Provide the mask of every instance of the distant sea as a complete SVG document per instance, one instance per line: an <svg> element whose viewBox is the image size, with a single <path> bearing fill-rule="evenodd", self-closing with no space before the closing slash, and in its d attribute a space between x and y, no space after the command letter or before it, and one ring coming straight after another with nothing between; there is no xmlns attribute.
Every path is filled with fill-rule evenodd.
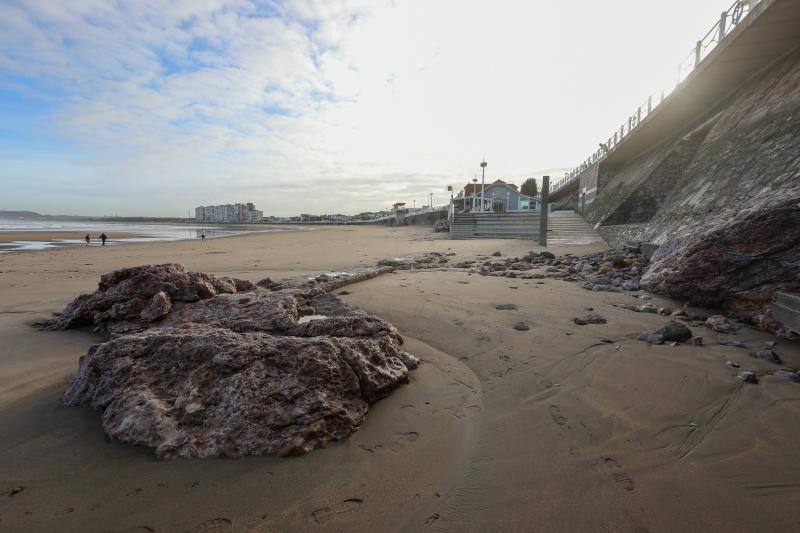
<svg viewBox="0 0 800 533"><path fill-rule="evenodd" d="M260 225L178 224L162 224L61 220L0 220L0 252L31 250L38 250L57 247L84 245L84 236L88 233L92 240L92 244L100 244L99 235L104 232L109 238L107 245L138 242L173 241L195 239L199 239L204 228L207 238L220 238L250 232L271 232L288 231L295 228L287 228ZM20 232L57 233L45 239L27 240L13 240L11 234ZM125 234L136 234L136 236L125 236ZM115 234L123 235L115 238Z"/></svg>

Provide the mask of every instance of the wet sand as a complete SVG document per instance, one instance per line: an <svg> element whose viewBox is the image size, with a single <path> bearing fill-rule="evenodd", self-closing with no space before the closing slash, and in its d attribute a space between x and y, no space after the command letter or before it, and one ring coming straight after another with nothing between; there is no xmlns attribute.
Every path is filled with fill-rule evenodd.
<svg viewBox="0 0 800 533"><path fill-rule="evenodd" d="M66 231L51 231L4 231L0 232L0 244L9 243L15 241L46 242L64 240L83 240L86 232ZM113 239L125 239L141 237L146 237L146 235L130 232L113 232ZM92 242L99 243L99 234L91 233Z"/></svg>
<svg viewBox="0 0 800 533"><path fill-rule="evenodd" d="M158 461L145 449L107 442L95 411L60 406L58 399L83 353L97 339L86 331L38 332L28 325L59 310L78 293L93 290L100 274L120 267L177 260L192 269L256 280L370 265L383 258L433 251L454 253L453 262L496 251L512 256L539 249L532 241L451 241L427 228L334 227L305 232L246 235L216 240L46 250L0 255L0 529L12 531L632 531L795 531L800 523L800 385L764 374L759 385L742 384L724 361L731 359L761 375L778 367L749 357L747 350L713 344L718 336L705 328L694 328L709 346L650 346L634 339L643 330L662 324L666 318L612 307L612 302L632 302L631 296L584 291L572 282L482 277L455 270L398 272L347 287L347 300L395 324L407 340L408 350L425 360L410 383L372 407L363 427L348 441L299 457ZM590 307L609 320L605 325L574 326L570 320ZM800 347L783 340L775 349L789 366L800 366ZM733 336L754 349L770 337L750 329ZM553 252L588 253L600 246L551 246ZM495 311L493 304L516 303L517 311ZM511 329L521 319L530 325L529 332ZM656 297L657 304L679 305Z"/></svg>

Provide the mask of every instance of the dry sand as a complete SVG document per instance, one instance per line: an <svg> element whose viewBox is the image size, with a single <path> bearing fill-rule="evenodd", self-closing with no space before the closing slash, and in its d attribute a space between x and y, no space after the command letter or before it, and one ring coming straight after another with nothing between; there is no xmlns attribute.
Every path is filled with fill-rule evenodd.
<svg viewBox="0 0 800 533"><path fill-rule="evenodd" d="M506 256L537 249L532 241L450 241L426 228L336 227L286 233L254 234L207 241L58 249L0 255L0 531L608 531L796 531L800 525L800 385L766 375L759 385L741 384L724 361L732 359L762 374L777 367L748 357L748 351L726 346L650 346L633 339L643 330L665 322L663 317L611 308L610 303L633 301L628 295L586 292L573 283L481 277L454 270L399 272L347 287L349 301L394 323L405 336L409 350L425 360L408 384L371 408L365 424L350 440L301 457L156 461L148 450L105 441L96 411L61 406L58 401L80 357L97 338L85 331L38 332L28 325L59 310L78 293L93 290L101 273L140 264L178 260L190 269L254 280L370 265L383 258L429 251L454 252L456 261L499 250ZM588 307L608 318L608 325L573 326L570 319ZM800 347L784 340L775 348L788 366L800 366ZM734 337L755 348L770 337L747 329ZM554 252L585 253L598 246L559 246ZM498 311L491 305L517 303L518 311ZM705 328L694 331L712 343L718 337ZM521 319L530 325L529 332L511 329Z"/></svg>

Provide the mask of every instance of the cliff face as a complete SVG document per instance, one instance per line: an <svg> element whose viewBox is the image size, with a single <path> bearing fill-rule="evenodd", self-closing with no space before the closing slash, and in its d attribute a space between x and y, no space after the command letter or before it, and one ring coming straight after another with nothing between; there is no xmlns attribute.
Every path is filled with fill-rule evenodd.
<svg viewBox="0 0 800 533"><path fill-rule="evenodd" d="M666 139L662 145L621 168L606 170L611 176L586 214L589 221L608 227L603 232L612 239L631 239L662 243L673 237L689 235L705 221L730 209L743 209L758 202L770 192L800 186L800 50L795 50L758 75L717 108L709 110L708 117L698 117L698 121L674 139Z"/></svg>

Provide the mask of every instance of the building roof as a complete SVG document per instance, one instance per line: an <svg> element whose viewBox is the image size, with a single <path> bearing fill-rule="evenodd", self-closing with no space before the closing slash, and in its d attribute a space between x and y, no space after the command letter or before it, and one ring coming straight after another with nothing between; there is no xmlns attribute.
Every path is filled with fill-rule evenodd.
<svg viewBox="0 0 800 533"><path fill-rule="evenodd" d="M481 189L481 183L468 183L464 188L464 196L472 196L474 190L475 194L479 196ZM499 179L489 184L486 184L486 189L487 189L493 186L504 186L508 187L517 192L519 192L517 185L507 183Z"/></svg>

